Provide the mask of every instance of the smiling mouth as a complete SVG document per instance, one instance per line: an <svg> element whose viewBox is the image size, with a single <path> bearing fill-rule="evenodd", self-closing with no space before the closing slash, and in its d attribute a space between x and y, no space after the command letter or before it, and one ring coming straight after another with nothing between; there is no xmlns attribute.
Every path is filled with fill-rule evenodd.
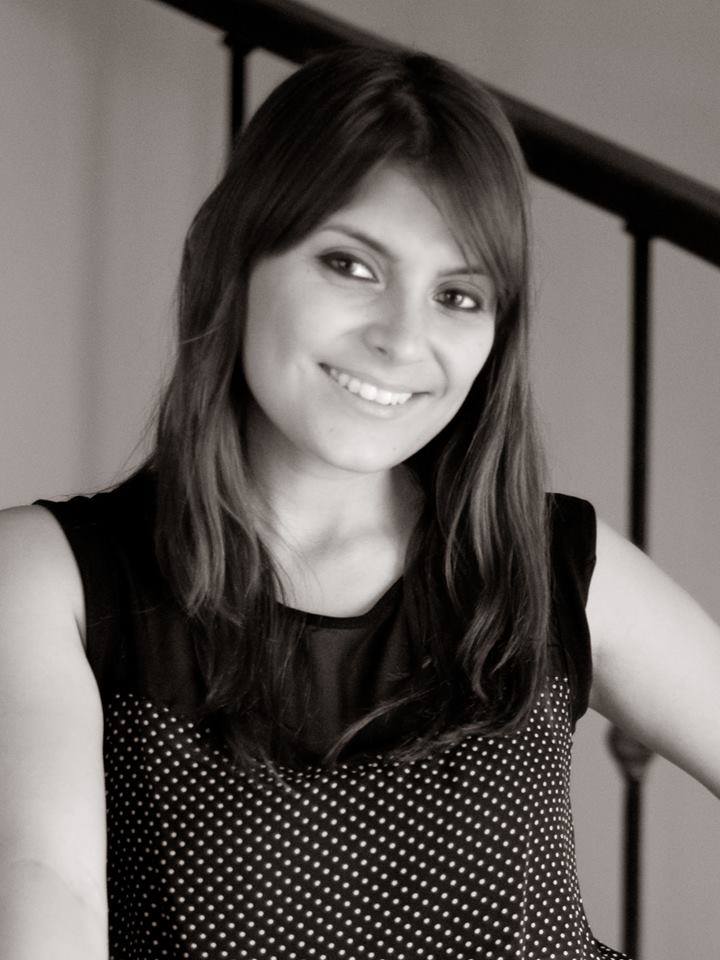
<svg viewBox="0 0 720 960"><path fill-rule="evenodd" d="M408 402L414 394L410 392L396 392L381 388L355 377L344 371L322 364L321 366L329 376L345 390L366 400L384 406L400 406Z"/></svg>

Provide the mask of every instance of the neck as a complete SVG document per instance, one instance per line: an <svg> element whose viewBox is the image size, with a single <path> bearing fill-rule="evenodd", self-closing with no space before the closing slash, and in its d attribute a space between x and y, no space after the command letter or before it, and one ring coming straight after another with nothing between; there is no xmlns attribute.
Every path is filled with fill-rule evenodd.
<svg viewBox="0 0 720 960"><path fill-rule="evenodd" d="M370 473L355 473L274 450L263 449L262 453L250 442L250 460L253 483L265 510L264 536L280 539L293 549L309 554L325 545L339 545L369 531L390 529L398 523L398 514L407 503L415 482L402 465L386 471Z"/></svg>
<svg viewBox="0 0 720 960"><path fill-rule="evenodd" d="M247 430L250 472L258 501L258 531L280 577L285 599L298 609L343 616L365 611L403 573L408 542L420 511L422 494L411 475L403 465L377 472L359 472L341 469L320 459L302 455L297 449L262 431Z"/></svg>

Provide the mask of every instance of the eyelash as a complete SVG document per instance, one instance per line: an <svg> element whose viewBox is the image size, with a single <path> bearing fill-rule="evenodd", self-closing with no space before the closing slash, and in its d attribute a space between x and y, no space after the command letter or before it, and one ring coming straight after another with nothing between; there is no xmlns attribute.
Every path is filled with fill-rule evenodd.
<svg viewBox="0 0 720 960"><path fill-rule="evenodd" d="M458 296L461 298L466 298L472 301L472 306L453 306L447 303L443 305L452 310L457 310L461 312L473 313L478 312L486 312L487 308L485 299L473 292L473 293L460 289L454 288L448 288L439 292L435 299L447 295Z"/></svg>
<svg viewBox="0 0 720 960"><path fill-rule="evenodd" d="M340 275L367 282L371 279L376 279L374 271L363 261L352 255L340 252L336 252L324 256L320 258L322 263L332 270ZM352 273L351 270L339 267L338 263L355 264L362 266L371 276L369 277L359 277Z"/></svg>
<svg viewBox="0 0 720 960"><path fill-rule="evenodd" d="M333 252L320 258L321 262L330 269L340 275L364 282L369 282L376 279L375 273L364 261L353 255L341 252ZM455 311L470 313L486 312L488 308L485 298L478 295L459 288L447 288L439 292L435 299L448 309ZM456 306L443 302L441 298L449 295L472 300L472 306ZM371 277L358 276L352 273L348 266L354 264L360 265L369 273ZM340 267L341 262L346 266Z"/></svg>

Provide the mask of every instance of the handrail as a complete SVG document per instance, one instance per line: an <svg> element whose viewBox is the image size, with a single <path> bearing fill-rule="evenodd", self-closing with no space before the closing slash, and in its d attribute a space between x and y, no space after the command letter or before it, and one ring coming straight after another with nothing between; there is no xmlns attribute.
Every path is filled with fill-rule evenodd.
<svg viewBox="0 0 720 960"><path fill-rule="evenodd" d="M720 268L720 191L700 182L508 94L486 85L501 103L513 125L524 152L529 169L539 177L584 200L622 218L633 230L641 226L644 234L670 242ZM304 62L317 52L342 43L392 48L400 46L294 0L160 0L231 35L233 42L246 51L261 48L296 63Z"/></svg>
<svg viewBox="0 0 720 960"><path fill-rule="evenodd" d="M159 0L234 36L249 49L260 47L295 63L303 63L315 54L328 48L344 44L391 48L399 46L331 15L326 14L295 0Z"/></svg>

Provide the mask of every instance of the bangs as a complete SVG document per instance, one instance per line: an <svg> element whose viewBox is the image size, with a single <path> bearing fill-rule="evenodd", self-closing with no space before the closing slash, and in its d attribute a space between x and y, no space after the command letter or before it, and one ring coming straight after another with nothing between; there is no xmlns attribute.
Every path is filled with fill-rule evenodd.
<svg viewBox="0 0 720 960"><path fill-rule="evenodd" d="M528 277L526 179L524 161L510 125L499 106L481 85L441 62L422 55L390 55L379 51L351 50L318 57L279 86L255 114L237 144L226 195L217 197L218 218L235 225L233 264L247 264L263 254L281 252L300 241L329 216L348 203L364 179L382 163L407 166L439 210L468 264L481 266L495 286L498 322L507 318L513 302L523 297Z"/></svg>
<svg viewBox="0 0 720 960"><path fill-rule="evenodd" d="M457 155L449 163L439 164L425 163L421 179L423 188L442 215L467 264L480 268L492 281L495 288L497 320L502 321L510 305L520 295L526 281L527 256L526 249L527 214L524 199L507 189L507 183L488 182L487 169L477 160L471 165L476 169L466 170ZM456 169L447 169L451 165Z"/></svg>

